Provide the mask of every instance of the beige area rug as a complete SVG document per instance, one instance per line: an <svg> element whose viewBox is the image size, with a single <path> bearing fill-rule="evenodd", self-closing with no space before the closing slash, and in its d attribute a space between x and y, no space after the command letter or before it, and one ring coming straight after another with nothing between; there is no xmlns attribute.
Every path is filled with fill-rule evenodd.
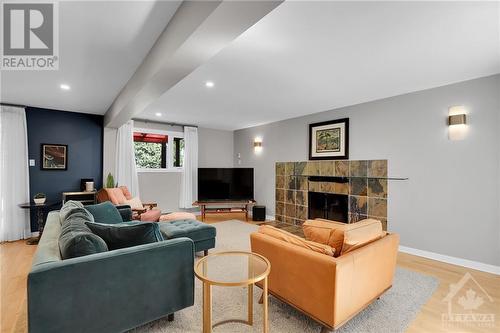
<svg viewBox="0 0 500 333"><path fill-rule="evenodd" d="M396 332L404 332L410 323L438 286L437 279L411 271L398 268L393 286L389 291L337 331L342 333L349 332L379 332L383 333ZM175 313L175 318L174 322L168 322L166 318L155 321L133 330L135 332L171 333L202 332L202 286L199 280L195 278L195 305ZM269 318L270 332L280 332L293 333L312 332L319 333L321 326L309 318L294 309L271 296L269 300ZM218 322L225 319L246 318L246 288L238 287L213 287L213 322ZM217 229L217 236L216 249L211 251L240 250L250 250L249 234L257 230L256 226L236 220L232 220L213 224ZM260 288L254 288L254 326L232 323L219 326L213 329L213 333L222 332L232 333L245 332L262 332L262 307L257 302L260 295Z"/></svg>

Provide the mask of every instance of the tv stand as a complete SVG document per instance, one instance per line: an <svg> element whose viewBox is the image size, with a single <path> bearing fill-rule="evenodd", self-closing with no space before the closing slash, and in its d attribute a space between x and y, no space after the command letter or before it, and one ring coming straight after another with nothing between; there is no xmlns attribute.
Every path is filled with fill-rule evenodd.
<svg viewBox="0 0 500 333"><path fill-rule="evenodd" d="M213 214L236 213L245 213L245 218L248 222L248 213L251 205L253 205L257 202L254 200L242 200L240 201L222 200L220 201L197 201L192 204L195 206L199 206L201 211L201 218L204 222L207 214ZM220 205L226 205L231 207L220 208Z"/></svg>

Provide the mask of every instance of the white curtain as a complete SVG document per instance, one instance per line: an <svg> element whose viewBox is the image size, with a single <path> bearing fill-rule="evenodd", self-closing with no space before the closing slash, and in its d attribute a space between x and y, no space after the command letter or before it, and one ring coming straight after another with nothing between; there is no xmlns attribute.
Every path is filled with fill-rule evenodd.
<svg viewBox="0 0 500 333"><path fill-rule="evenodd" d="M19 208L18 205L30 201L29 188L28 151L26 117L24 108L7 106L1 106L0 115L0 242L7 241L12 241L31 237L29 210Z"/></svg>
<svg viewBox="0 0 500 333"><path fill-rule="evenodd" d="M184 163L181 183L180 196L180 202L179 204L181 208L189 208L193 207L193 202L197 200L198 172L198 132L196 127L184 127Z"/></svg>
<svg viewBox="0 0 500 333"><path fill-rule="evenodd" d="M115 180L119 186L127 186L130 192L133 197L139 196L139 190L138 177L136 169L135 155L133 139L133 132L134 128L133 121L131 120L119 128L117 134L116 147Z"/></svg>

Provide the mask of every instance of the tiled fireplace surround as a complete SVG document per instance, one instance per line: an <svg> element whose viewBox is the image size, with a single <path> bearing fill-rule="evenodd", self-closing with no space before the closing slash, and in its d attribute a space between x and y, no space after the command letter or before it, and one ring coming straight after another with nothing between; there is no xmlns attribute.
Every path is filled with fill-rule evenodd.
<svg viewBox="0 0 500 333"><path fill-rule="evenodd" d="M387 230L387 199L388 195L387 184L387 160L342 160L338 161L276 162L276 203L275 220L286 223L300 225L308 218L308 191L348 195L348 216L349 224L367 218L374 218L382 221L384 230Z"/></svg>

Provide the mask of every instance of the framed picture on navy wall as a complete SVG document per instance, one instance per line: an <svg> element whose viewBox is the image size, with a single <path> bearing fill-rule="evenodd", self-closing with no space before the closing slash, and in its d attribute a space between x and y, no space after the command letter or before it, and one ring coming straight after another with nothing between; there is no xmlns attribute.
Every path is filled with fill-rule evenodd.
<svg viewBox="0 0 500 333"><path fill-rule="evenodd" d="M348 151L349 145L349 117L340 119L317 123L311 124L309 126L309 160L325 160L348 159L349 157Z"/></svg>
<svg viewBox="0 0 500 333"><path fill-rule="evenodd" d="M41 144L41 162L40 164L41 170L67 170L67 160L68 146L61 144Z"/></svg>

